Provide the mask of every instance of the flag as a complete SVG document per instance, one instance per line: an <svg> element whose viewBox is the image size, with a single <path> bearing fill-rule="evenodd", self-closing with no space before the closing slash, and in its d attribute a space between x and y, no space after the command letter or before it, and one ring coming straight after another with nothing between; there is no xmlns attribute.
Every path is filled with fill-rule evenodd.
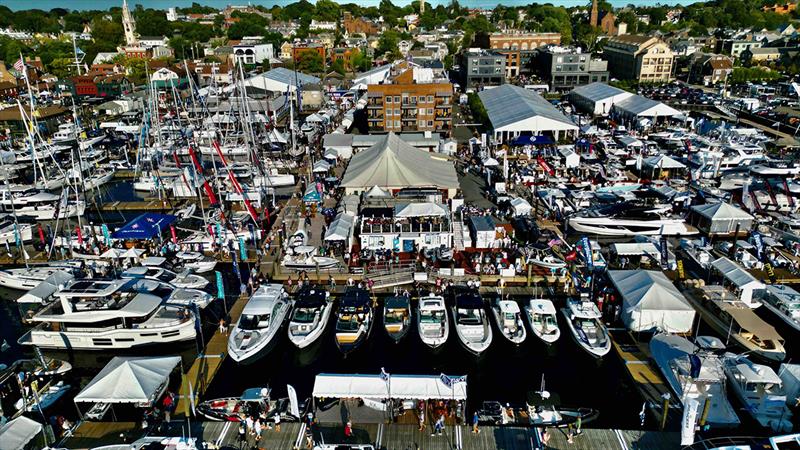
<svg viewBox="0 0 800 450"><path fill-rule="evenodd" d="M287 394L289 401L289 413L294 416L298 418L300 417L299 406L295 389L292 385L287 385Z"/></svg>
<svg viewBox="0 0 800 450"><path fill-rule="evenodd" d="M24 61L22 56L20 56L20 58L13 66L14 70L18 72L24 73L24 68L25 66Z"/></svg>
<svg viewBox="0 0 800 450"><path fill-rule="evenodd" d="M195 399L192 385L191 381L188 381L189 397L189 404L191 408L192 416L196 415Z"/></svg>
<svg viewBox="0 0 800 450"><path fill-rule="evenodd" d="M217 290L217 297L220 299L224 299L225 296L224 289L223 281L221 272L217 271L215 271L216 276Z"/></svg>
<svg viewBox="0 0 800 450"><path fill-rule="evenodd" d="M381 367L381 371L380 376L383 381L387 381L390 379L390 375L386 372L384 367Z"/></svg>
<svg viewBox="0 0 800 450"><path fill-rule="evenodd" d="M104 236L106 244L106 245L110 246L111 244L111 239L110 235L109 230L106 224L102 224L101 226L102 232Z"/></svg>
<svg viewBox="0 0 800 450"><path fill-rule="evenodd" d="M239 237L239 247L241 259L243 262L247 260L248 256L247 251L247 249L245 245L245 240L243 237Z"/></svg>

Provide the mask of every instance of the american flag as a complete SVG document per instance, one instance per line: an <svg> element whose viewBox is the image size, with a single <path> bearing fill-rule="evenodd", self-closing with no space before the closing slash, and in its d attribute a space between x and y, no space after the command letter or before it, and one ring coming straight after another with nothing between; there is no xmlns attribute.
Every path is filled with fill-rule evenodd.
<svg viewBox="0 0 800 450"><path fill-rule="evenodd" d="M25 65L22 57L20 57L20 59L15 63L13 67L16 71L21 72L23 71Z"/></svg>

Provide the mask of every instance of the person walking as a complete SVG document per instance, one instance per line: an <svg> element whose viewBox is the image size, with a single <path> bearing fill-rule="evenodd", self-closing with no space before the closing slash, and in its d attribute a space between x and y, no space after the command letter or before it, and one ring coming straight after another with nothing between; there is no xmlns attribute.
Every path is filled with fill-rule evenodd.
<svg viewBox="0 0 800 450"><path fill-rule="evenodd" d="M274 423L276 433L281 431L281 422L280 413L276 413L274 417Z"/></svg>
<svg viewBox="0 0 800 450"><path fill-rule="evenodd" d="M478 429L479 421L477 411L473 413L472 423L473 427L472 433L479 434L480 432L479 427Z"/></svg>
<svg viewBox="0 0 800 450"><path fill-rule="evenodd" d="M247 427L245 421L240 421L238 429L238 437L237 442L240 450L246 445L247 437Z"/></svg>
<svg viewBox="0 0 800 450"><path fill-rule="evenodd" d="M227 335L227 327L224 318L220 318L219 323L219 332L224 335Z"/></svg>
<svg viewBox="0 0 800 450"><path fill-rule="evenodd" d="M419 418L419 426L418 431L420 431L421 432L425 430L425 416L424 409L420 409L418 414Z"/></svg>

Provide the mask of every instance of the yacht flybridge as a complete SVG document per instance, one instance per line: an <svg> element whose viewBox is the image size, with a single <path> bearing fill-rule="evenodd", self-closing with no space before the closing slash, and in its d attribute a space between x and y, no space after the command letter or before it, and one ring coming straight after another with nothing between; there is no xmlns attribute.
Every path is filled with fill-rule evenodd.
<svg viewBox="0 0 800 450"><path fill-rule="evenodd" d="M77 280L54 294L55 300L29 318L30 321L39 324L19 339L19 344L32 345L40 348L84 350L125 349L190 340L196 337L195 316L191 309L183 306L169 305L160 296L139 292L133 288L134 280Z"/></svg>

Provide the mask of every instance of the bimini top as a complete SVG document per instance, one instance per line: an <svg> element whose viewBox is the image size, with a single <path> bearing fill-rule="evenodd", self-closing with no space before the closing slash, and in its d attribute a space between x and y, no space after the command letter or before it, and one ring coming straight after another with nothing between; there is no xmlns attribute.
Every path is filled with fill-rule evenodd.
<svg viewBox="0 0 800 450"><path fill-rule="evenodd" d="M468 292L470 293L462 293L456 297L456 304L457 308L462 309L479 309L483 308L484 304L483 300L478 293Z"/></svg>
<svg viewBox="0 0 800 450"><path fill-rule="evenodd" d="M368 308L370 304L370 299L369 294L365 289L351 288L346 291L341 301L341 308L355 308L359 309L364 308Z"/></svg>
<svg viewBox="0 0 800 450"><path fill-rule="evenodd" d="M327 292L318 286L308 286L302 288L296 295L296 299L295 306L299 308L316 308L324 305L327 300Z"/></svg>
<svg viewBox="0 0 800 450"><path fill-rule="evenodd" d="M437 399L460 400L467 400L467 382L465 376L455 377L444 375L389 375L385 377L379 374L374 375L350 374L320 374L316 376L313 391L313 398L361 398L377 400L382 400L391 398L398 399L432 400Z"/></svg>

